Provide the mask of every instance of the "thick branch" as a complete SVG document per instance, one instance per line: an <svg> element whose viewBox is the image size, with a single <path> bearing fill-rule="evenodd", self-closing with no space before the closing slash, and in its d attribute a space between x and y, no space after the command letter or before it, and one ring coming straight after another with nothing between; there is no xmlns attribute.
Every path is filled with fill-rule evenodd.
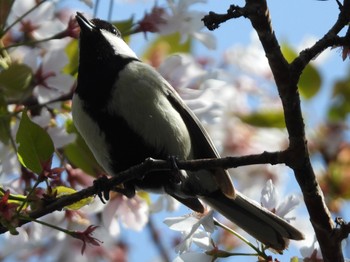
<svg viewBox="0 0 350 262"><path fill-rule="evenodd" d="M279 94L281 98L283 106L287 130L289 134L290 145L289 148L293 160L289 165L294 171L295 175L303 194L305 203L309 213L311 222L315 231L325 261L344 261L341 249L341 243L338 241L332 241L332 236L334 225L331 219L330 213L324 202L323 194L319 186L310 162L305 135L304 123L301 110L300 101L297 84L299 77L292 74L291 69L282 54L270 22L269 11L265 0L246 0L246 8L258 10L248 17L257 33L263 46L278 88Z"/></svg>
<svg viewBox="0 0 350 262"><path fill-rule="evenodd" d="M242 8L235 7L240 12L241 16L247 17L256 31L263 47L274 77L283 106L286 125L289 136L289 147L286 153L285 163L293 169L296 178L302 191L308 212L323 254L324 261L344 261L341 249L341 240L335 236L334 224L331 218L330 213L324 202L323 194L318 184L310 161L305 134L305 127L302 115L297 83L302 72L311 59L328 47L338 44L346 39L338 37L337 34L349 22L350 16L350 8L349 4L350 0L345 0L344 5L340 7L341 11L337 21L329 32L311 48L303 51L290 66L282 54L279 44L272 27L266 0L246 0L246 5ZM226 20L220 20L221 17L217 15L213 17L209 15L202 19L213 25L218 25Z"/></svg>

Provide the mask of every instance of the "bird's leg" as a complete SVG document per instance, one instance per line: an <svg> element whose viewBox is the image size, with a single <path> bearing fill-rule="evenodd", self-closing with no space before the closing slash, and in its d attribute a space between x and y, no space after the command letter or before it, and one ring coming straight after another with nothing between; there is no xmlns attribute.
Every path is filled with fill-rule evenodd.
<svg viewBox="0 0 350 262"><path fill-rule="evenodd" d="M107 203L105 201L105 200L109 201L109 193L111 189L109 183L108 177L105 174L97 179L96 178L93 182L93 186L97 189L98 193L97 194L103 204Z"/></svg>
<svg viewBox="0 0 350 262"><path fill-rule="evenodd" d="M131 184L126 184L128 183L124 184L119 187L115 187L112 189L113 191L121 194L127 197L127 198L131 198L135 196L136 193L135 186Z"/></svg>
<svg viewBox="0 0 350 262"><path fill-rule="evenodd" d="M172 195L176 195L180 198L184 198L185 199L189 197L195 197L196 195L192 192L188 191L187 188L188 175L186 171L185 170L181 170L178 168L177 161L177 157L171 156L169 156L169 160L171 164L172 167L170 171L170 177L168 181L168 183L165 187L165 191L169 193L172 192L171 196Z"/></svg>
<svg viewBox="0 0 350 262"><path fill-rule="evenodd" d="M104 175L99 178L93 181L93 186L97 189L98 193L97 194L101 201L101 202L105 204L105 200L108 201L109 199L109 194L111 190L126 196L127 198L131 198L135 196L135 187L131 185L124 185L120 187L111 187L107 176Z"/></svg>
<svg viewBox="0 0 350 262"><path fill-rule="evenodd" d="M171 168L170 172L171 172L170 182L175 185L178 186L183 182L183 175L178 167L177 162L178 158L175 156L169 156L168 159L169 163L170 161Z"/></svg>

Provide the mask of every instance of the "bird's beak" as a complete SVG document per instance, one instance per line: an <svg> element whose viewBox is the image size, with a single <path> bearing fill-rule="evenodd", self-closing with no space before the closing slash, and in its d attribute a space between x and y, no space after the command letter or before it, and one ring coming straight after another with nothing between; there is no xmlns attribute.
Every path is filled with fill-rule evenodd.
<svg viewBox="0 0 350 262"><path fill-rule="evenodd" d="M96 27L94 23L89 20L85 17L84 17L82 13L78 12L77 11L76 18L76 19L81 29L81 31L86 31L91 32L96 29Z"/></svg>

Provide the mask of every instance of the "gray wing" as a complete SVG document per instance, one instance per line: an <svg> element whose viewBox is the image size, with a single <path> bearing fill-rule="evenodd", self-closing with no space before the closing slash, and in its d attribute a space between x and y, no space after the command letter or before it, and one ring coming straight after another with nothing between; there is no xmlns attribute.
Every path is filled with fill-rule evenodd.
<svg viewBox="0 0 350 262"><path fill-rule="evenodd" d="M197 118L194 114L183 101L174 89L154 68L141 62L139 64L135 63L133 69L135 70L134 74L128 74L133 76L137 74L137 81L146 81L148 87L157 89L164 93L175 110L180 114L188 129L191 139L193 155L193 159L216 158L220 157L214 146L209 136ZM234 198L235 192L232 182L228 173L225 169L219 168L214 168L208 171L214 176L218 186L225 195L230 198Z"/></svg>
<svg viewBox="0 0 350 262"><path fill-rule="evenodd" d="M169 85L167 87L167 94L168 98L172 105L179 113L185 122L190 134L193 148L193 158L195 159L216 158L220 157L211 140L208 134L192 111L188 107L179 96L175 90ZM216 168L211 170L220 188L225 195L233 199L235 195L235 190L229 175L225 169L220 168Z"/></svg>

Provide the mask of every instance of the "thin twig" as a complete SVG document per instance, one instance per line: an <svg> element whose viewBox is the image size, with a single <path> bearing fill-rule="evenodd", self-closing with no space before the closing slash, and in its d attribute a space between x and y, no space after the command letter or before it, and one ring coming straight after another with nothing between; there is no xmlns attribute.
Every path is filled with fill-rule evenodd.
<svg viewBox="0 0 350 262"><path fill-rule="evenodd" d="M147 226L150 232L152 239L153 242L157 248L161 256L163 262L170 262L171 260L167 251L165 247L160 238L160 235L158 231L155 226L151 216L150 216L148 221Z"/></svg>

